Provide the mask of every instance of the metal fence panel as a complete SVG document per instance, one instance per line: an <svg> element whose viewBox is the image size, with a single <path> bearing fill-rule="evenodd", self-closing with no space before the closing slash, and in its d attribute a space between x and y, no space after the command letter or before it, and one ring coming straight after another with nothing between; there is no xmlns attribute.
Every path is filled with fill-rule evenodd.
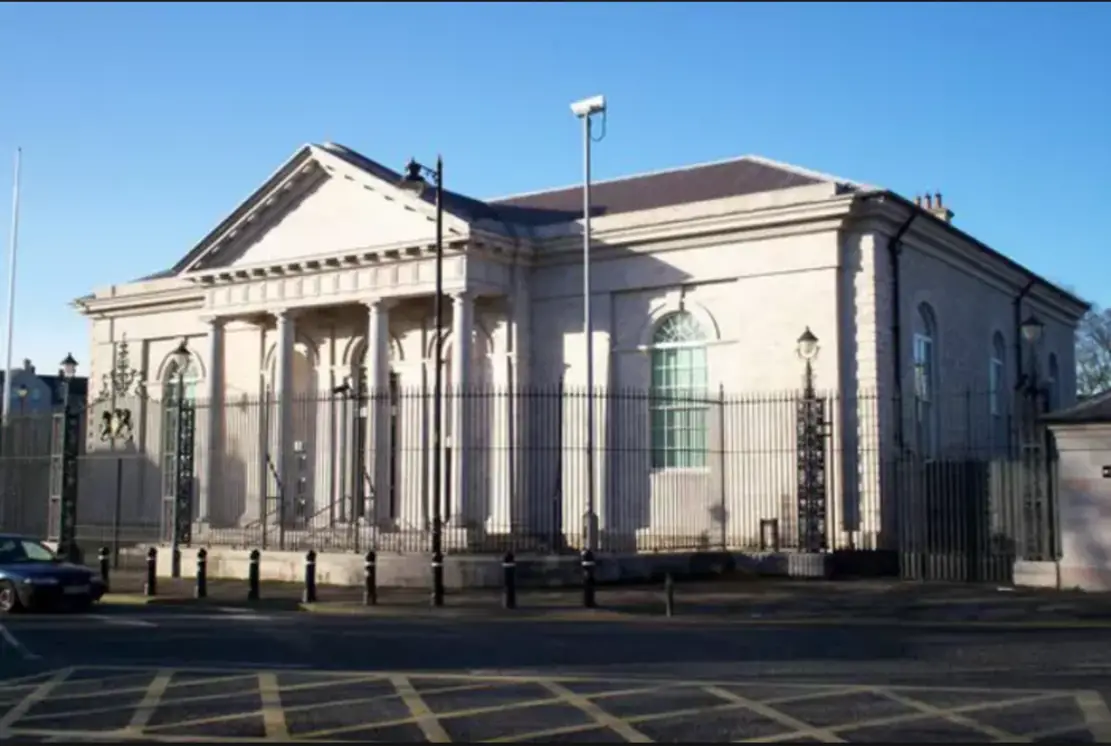
<svg viewBox="0 0 1111 746"><path fill-rule="evenodd" d="M603 552L877 550L897 552L906 577L1002 581L1015 558L1052 558L1057 551L1052 451L1045 432L1018 406L1003 412L984 395L968 392L931 402L932 421L921 421L922 407L869 394L735 394L722 390L666 398L647 390L583 389L559 386L515 390L484 388L444 392L440 511L449 552L573 552L583 548L590 493L586 481L586 406L594 403L594 506L599 525L598 548ZM279 401L230 395L216 412L203 400L193 400L195 439L189 486L192 544L330 551L429 552L436 501L432 493L432 398L428 385L341 396L330 392L290 398L291 453L278 457ZM169 539L171 506L179 490L175 401L131 400L134 430L130 439L104 439L97 405L88 412L79 465L78 541L86 549L102 544L126 549ZM0 432L0 524L5 529L47 535L53 415L14 416Z"/></svg>

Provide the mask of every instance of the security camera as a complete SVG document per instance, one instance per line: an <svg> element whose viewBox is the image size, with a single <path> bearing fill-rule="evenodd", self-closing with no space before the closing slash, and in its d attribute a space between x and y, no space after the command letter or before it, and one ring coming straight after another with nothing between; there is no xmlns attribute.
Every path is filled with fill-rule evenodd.
<svg viewBox="0 0 1111 746"><path fill-rule="evenodd" d="M590 116L594 114L604 112L606 108L605 97L600 95L581 100L571 104L571 109L574 114L580 118Z"/></svg>

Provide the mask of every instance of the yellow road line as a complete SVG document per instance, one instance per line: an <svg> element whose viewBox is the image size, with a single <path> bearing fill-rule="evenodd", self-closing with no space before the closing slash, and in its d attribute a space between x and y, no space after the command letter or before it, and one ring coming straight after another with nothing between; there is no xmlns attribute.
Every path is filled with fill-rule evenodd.
<svg viewBox="0 0 1111 746"><path fill-rule="evenodd" d="M64 701L77 700L144 693L148 690L148 686L132 686L115 689L101 689L89 692L80 692L69 694L63 694L52 696L52 701ZM223 676L201 679L195 679L182 682L174 683L172 689L174 694L181 689L203 685L231 682L237 680L251 680L255 679L255 674L238 674L230 676ZM114 676L101 679L87 679L89 683L97 682L101 683L134 676L138 674L133 673Z"/></svg>
<svg viewBox="0 0 1111 746"><path fill-rule="evenodd" d="M439 721L480 716L515 710L546 706L563 703L557 695L535 699L514 701L510 703L437 713L436 716ZM300 734L302 738L311 739L315 742L326 737L331 737L372 727L378 728L412 724L416 724L416 720L411 717L384 721L359 723ZM659 689L658 685L606 692L592 695L593 699L641 694ZM501 683L532 683L544 686L545 682L537 679L528 679L521 682L514 681ZM430 694L449 690L430 690ZM487 682L487 685L495 685L500 682Z"/></svg>
<svg viewBox="0 0 1111 746"><path fill-rule="evenodd" d="M825 743L845 743L843 739L826 729L816 727L782 712L767 704L753 700L715 686L704 687L705 691L726 701L740 705L753 712L794 730L800 735L809 737Z"/></svg>
<svg viewBox="0 0 1111 746"><path fill-rule="evenodd" d="M258 677L258 687L262 704L262 715L267 739L274 740L289 740L290 736L281 702L278 679L276 673L260 673Z"/></svg>
<svg viewBox="0 0 1111 746"><path fill-rule="evenodd" d="M623 719L631 726L661 720L730 712L746 708L743 704L729 702L715 705L692 707L669 711L630 716ZM601 727L596 723L565 726L517 734L488 740L485 742L496 743L526 741L534 742L558 736L588 731ZM861 692L870 691L870 687L852 685L846 688L829 691L820 691L765 700L764 705L774 705L808 701ZM591 694L586 698L594 700L617 696L625 696L660 690L668 687L652 687L647 689L606 692ZM702 688L696 684L682 683L683 688Z"/></svg>
<svg viewBox="0 0 1111 746"><path fill-rule="evenodd" d="M155 676L131 718L129 724L124 730L129 733L142 734L144 729L151 719L171 681L173 671L161 670Z"/></svg>
<svg viewBox="0 0 1111 746"><path fill-rule="evenodd" d="M394 691L389 694L380 694L368 697L364 697L291 706L283 706L283 711L287 716L292 713L304 712L325 707L339 707L358 706L399 697L398 692ZM148 733L162 729L201 726L206 726L233 721L260 714L262 711L254 710L178 721L148 728ZM492 686L489 682L480 684L462 685L427 690L425 694L435 694L478 690ZM348 730L359 730L367 728L416 722L409 718L398 721L380 722L366 722L350 726ZM292 687L282 687L282 691L291 691Z"/></svg>
<svg viewBox="0 0 1111 746"><path fill-rule="evenodd" d="M427 740L436 743L450 743L451 739L432 711L428 707L409 679L403 676L391 676L390 680Z"/></svg>
<svg viewBox="0 0 1111 746"><path fill-rule="evenodd" d="M58 671L47 680L40 684L4 715L0 720L0 741L5 738L13 725L22 718L34 705L47 699L55 688L65 681L73 672L74 668L65 668Z"/></svg>
<svg viewBox="0 0 1111 746"><path fill-rule="evenodd" d="M592 701L581 695L556 682L548 681L541 684L554 694L561 702L572 706L586 714L598 724L606 727L620 735L628 742L645 743L653 742L651 738L642 733L625 721L609 713Z"/></svg>
<svg viewBox="0 0 1111 746"><path fill-rule="evenodd" d="M12 678L0 679L0 694L2 694L24 690L31 689L43 682L56 672L53 670Z"/></svg>
<svg viewBox="0 0 1111 746"><path fill-rule="evenodd" d="M265 744L274 742L264 738L230 737L179 736L162 735L155 737L148 735L125 734L117 732L86 730L28 729L20 728L11 730L12 736L26 736L51 739L55 739L61 742L72 742L77 738L89 739L96 742L103 742L107 737L114 741L149 743L248 743Z"/></svg>
<svg viewBox="0 0 1111 746"><path fill-rule="evenodd" d="M1111 743L1111 711L1102 696L1094 691L1083 691L1076 694L1076 702L1084 717L1085 722L1093 738L1095 743Z"/></svg>
<svg viewBox="0 0 1111 746"><path fill-rule="evenodd" d="M934 715L923 712L917 712L912 714L898 715L846 723L825 728L829 733L836 734L876 727L883 727L906 724L934 718ZM1040 694L1008 700L975 703L946 710L949 714L960 714L1025 705L1061 697L1060 693ZM743 742L772 743L797 740L811 734L807 731L795 731L771 736L749 739Z"/></svg>
<svg viewBox="0 0 1111 746"><path fill-rule="evenodd" d="M952 712L950 708L940 708L918 700L881 688L875 688L874 692L895 702L922 712L950 722L965 728L977 731L999 742L1023 743L1032 741L1030 739L975 720L960 714Z"/></svg>

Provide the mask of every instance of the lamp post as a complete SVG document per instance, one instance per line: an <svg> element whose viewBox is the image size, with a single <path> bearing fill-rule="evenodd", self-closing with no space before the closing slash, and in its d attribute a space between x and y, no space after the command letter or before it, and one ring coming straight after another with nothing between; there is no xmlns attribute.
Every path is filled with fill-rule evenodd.
<svg viewBox="0 0 1111 746"><path fill-rule="evenodd" d="M435 169L429 169L412 158L407 165L405 175L398 184L401 188L422 196L428 187L426 177L431 178L434 189L435 213L435 261L434 316L435 331L432 441L433 453L432 498L432 571L433 589L431 601L433 606L442 606L444 601L442 526L442 475L443 341L443 162L442 156L437 156ZM460 360L456 364L463 365L468 362ZM463 423L456 423L458 429Z"/></svg>
<svg viewBox="0 0 1111 746"><path fill-rule="evenodd" d="M60 387L61 411L54 414L54 419L48 515L48 538L57 542L57 554L65 560L79 560L76 542L76 521L78 494L78 456L80 441L80 411L73 407L70 394L71 382L79 365L70 353L60 363L61 382Z"/></svg>
<svg viewBox="0 0 1111 746"><path fill-rule="evenodd" d="M584 517L585 549L593 552L597 551L598 531L598 520L595 495L596 486L595 479L594 371L592 326L590 253L591 248L591 173L592 115L599 114L606 115L606 102L602 95L571 103L571 111L583 122L583 166L584 172L583 193L583 330L585 341L586 414L585 455L586 460L585 469L587 506Z"/></svg>
<svg viewBox="0 0 1111 746"><path fill-rule="evenodd" d="M1047 443L1048 436L1038 420L1043 413L1046 400L1045 392L1039 381L1038 358L1038 347L1044 332L1044 323L1035 315L1031 314L1020 324L1020 332L1029 349L1029 367L1020 382L1023 407L1021 447L1026 476L1023 492L1025 543L1023 559L1034 560L1048 560L1048 530L1050 520L1048 500L1048 481L1043 476L1042 470L1048 452Z"/></svg>
<svg viewBox="0 0 1111 746"><path fill-rule="evenodd" d="M181 575L180 546L191 543L194 456L195 410L186 397L185 378L192 358L184 338L172 354L176 374L175 399L176 433L175 442L175 489L172 511L171 558L171 576L177 578Z"/></svg>
<svg viewBox="0 0 1111 746"><path fill-rule="evenodd" d="M797 341L796 355L804 362L803 393L797 409L798 522L799 550L807 552L821 552L827 548L827 520L825 460L825 440L827 433L824 401L815 393L813 365L819 351L818 339L807 327Z"/></svg>

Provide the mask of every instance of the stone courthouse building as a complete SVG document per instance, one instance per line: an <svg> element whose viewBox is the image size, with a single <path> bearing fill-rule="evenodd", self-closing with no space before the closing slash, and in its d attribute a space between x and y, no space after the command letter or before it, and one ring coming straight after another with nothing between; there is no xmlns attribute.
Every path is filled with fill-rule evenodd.
<svg viewBox="0 0 1111 746"><path fill-rule="evenodd" d="M899 491L886 486L882 465L887 457L938 459L991 431L1012 409L1012 394L1031 355L1058 404L1074 400L1074 330L1087 305L956 227L940 195L916 202L884 189L748 155L731 160L599 182L593 186L593 326L597 455L595 490L603 540L644 549L710 544L746 548L768 543L767 522L776 520L781 543L790 546L797 502L796 401L803 371L795 343L807 327L819 339L814 378L829 399L826 483L830 546L891 544ZM430 404L436 330L433 317L435 209L432 196L399 189L401 174L340 144L301 147L172 268L146 278L101 288L75 302L90 324L90 391L112 369L123 342L148 388L121 493L125 522L158 522L174 489L173 410L179 380L196 407L195 540L250 544L284 520L283 531L338 545L354 525L382 540L426 534L431 514ZM453 536L515 534L578 542L586 494L581 190L578 186L486 201L451 191L444 200L445 382L443 503ZM90 468L82 482L81 522L110 521L112 474ZM1019 322L1034 314L1045 330L1029 352L1020 338ZM364 401L343 386L358 382L387 395ZM184 339L191 359L183 372L172 354ZM106 447L93 437L89 452Z"/></svg>

